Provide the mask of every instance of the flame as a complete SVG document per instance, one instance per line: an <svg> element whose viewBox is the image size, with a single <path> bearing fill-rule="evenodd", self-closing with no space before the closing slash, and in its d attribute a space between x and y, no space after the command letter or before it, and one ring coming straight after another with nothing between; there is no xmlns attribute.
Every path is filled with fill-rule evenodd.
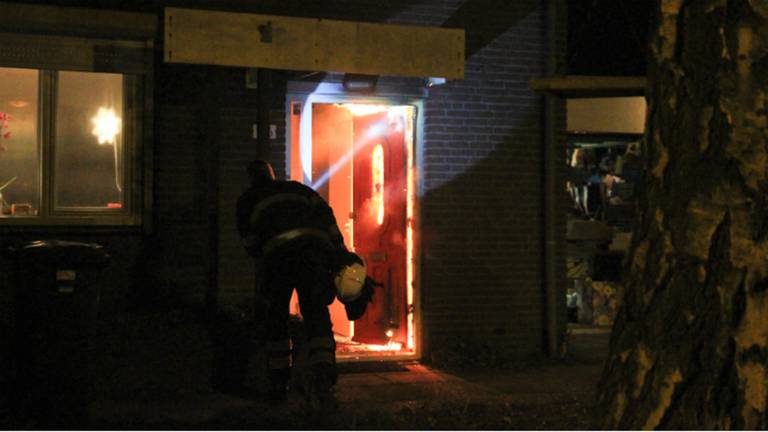
<svg viewBox="0 0 768 432"><path fill-rule="evenodd" d="M381 144L377 144L374 148L372 158L372 196L373 208L376 213L376 220L378 225L383 224L384 214L384 161L383 148Z"/></svg>
<svg viewBox="0 0 768 432"><path fill-rule="evenodd" d="M406 152L407 163L406 212L406 281L407 321L406 323L407 337L406 341L408 350L413 350L415 346L414 311L414 231L413 224L415 200L414 145L414 124L413 107L408 107L404 114L405 126L404 137Z"/></svg>
<svg viewBox="0 0 768 432"><path fill-rule="evenodd" d="M376 352L395 351L401 351L403 344L399 342L391 341L384 345L376 345L371 344L366 346L366 350Z"/></svg>

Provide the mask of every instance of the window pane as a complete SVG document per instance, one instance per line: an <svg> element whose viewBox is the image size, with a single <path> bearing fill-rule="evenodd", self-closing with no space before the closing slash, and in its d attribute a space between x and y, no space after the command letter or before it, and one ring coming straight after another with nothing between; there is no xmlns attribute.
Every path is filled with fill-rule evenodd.
<svg viewBox="0 0 768 432"><path fill-rule="evenodd" d="M124 196L124 177L125 167L123 153L124 134L123 109L123 76L118 74L75 72L59 72L56 113L54 200L57 208L122 208Z"/></svg>
<svg viewBox="0 0 768 432"><path fill-rule="evenodd" d="M0 68L0 217L33 216L38 214L39 204L39 165L38 126L38 71L30 69Z"/></svg>

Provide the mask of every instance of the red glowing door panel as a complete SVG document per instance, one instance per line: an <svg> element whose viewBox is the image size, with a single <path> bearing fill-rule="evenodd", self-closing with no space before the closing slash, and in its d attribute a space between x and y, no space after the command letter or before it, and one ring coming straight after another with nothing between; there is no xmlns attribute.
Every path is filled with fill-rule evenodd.
<svg viewBox="0 0 768 432"><path fill-rule="evenodd" d="M368 267L368 275L385 285L376 290L373 303L369 305L366 314L355 323L354 340L365 343L386 344L389 340L405 344L407 335L406 248L406 150L404 146L402 118L398 116L389 117L387 112L383 112L354 118L354 144L356 149L353 166L354 247L356 252L365 259ZM391 339L386 333L391 329Z"/></svg>

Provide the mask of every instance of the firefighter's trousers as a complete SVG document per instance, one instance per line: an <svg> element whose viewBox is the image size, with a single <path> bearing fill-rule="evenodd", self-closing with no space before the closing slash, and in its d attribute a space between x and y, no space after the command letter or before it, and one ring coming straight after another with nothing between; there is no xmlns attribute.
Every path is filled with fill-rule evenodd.
<svg viewBox="0 0 768 432"><path fill-rule="evenodd" d="M322 374L329 378L331 383L335 383L337 376L335 364L335 344L328 306L334 299L333 279L330 267L331 260L328 249L325 245L311 239L300 239L283 246L266 257L265 266L264 292L268 299L266 323L267 339L266 351L268 374L273 389L284 389L290 378L292 356L291 341L288 326L290 301L294 287L298 294L300 310L304 323L309 351L308 358L309 367L314 374Z"/></svg>

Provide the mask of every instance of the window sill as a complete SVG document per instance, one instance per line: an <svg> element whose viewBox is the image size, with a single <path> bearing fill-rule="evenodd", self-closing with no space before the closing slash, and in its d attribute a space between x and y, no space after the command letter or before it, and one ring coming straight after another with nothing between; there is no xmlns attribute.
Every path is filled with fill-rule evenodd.
<svg viewBox="0 0 768 432"><path fill-rule="evenodd" d="M123 215L101 215L97 216L89 215L85 216L63 216L43 218L39 217L0 217L0 230L4 230L16 228L28 228L43 229L47 227L99 227L134 228L141 227L141 219L135 216Z"/></svg>

